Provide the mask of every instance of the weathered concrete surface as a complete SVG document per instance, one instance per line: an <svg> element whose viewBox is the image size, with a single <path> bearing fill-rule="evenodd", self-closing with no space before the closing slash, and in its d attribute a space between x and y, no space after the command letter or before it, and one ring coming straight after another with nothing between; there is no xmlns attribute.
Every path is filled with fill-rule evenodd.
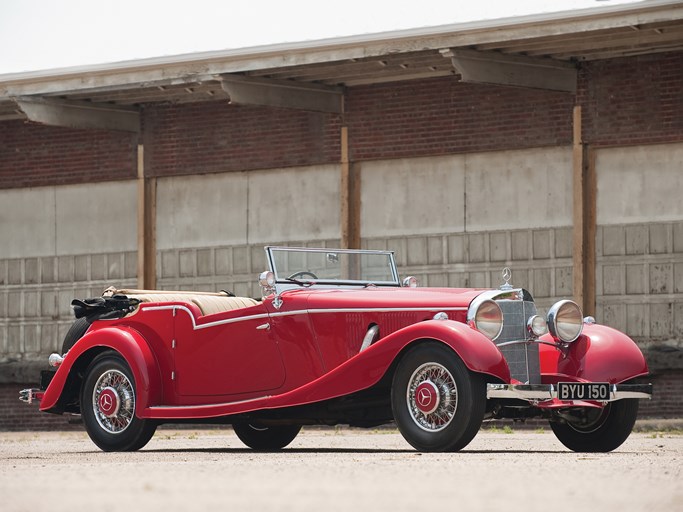
<svg viewBox="0 0 683 512"><path fill-rule="evenodd" d="M598 194L597 199L597 222L602 225L659 222L679 220L683 219L683 203L680 199L683 188L683 174L680 169L683 158L683 144L665 144L661 145L647 145L624 148L625 147L597 150L596 161Z"/></svg>
<svg viewBox="0 0 683 512"><path fill-rule="evenodd" d="M580 511L584 510L619 511L677 510L683 505L683 435L649 433L635 434L616 452L605 454L578 454L565 450L550 432L480 433L464 452L453 454L420 454L411 449L396 431L306 430L283 453L259 454L244 448L230 430L201 432L161 430L144 450L136 453L102 453L81 433L0 433L0 491L3 512L42 510L64 511L123 507L149 511L224 510L289 510L297 512L327 510L471 510Z"/></svg>
<svg viewBox="0 0 683 512"><path fill-rule="evenodd" d="M2 236L0 247L0 259L63 255L104 253L136 250L137 238L136 220L137 204L136 182L131 180L104 183L18 189L0 190L0 232Z"/></svg>

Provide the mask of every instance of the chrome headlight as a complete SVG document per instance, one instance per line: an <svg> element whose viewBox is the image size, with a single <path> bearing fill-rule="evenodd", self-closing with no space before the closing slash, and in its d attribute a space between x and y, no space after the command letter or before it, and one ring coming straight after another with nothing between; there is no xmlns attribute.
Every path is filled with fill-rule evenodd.
<svg viewBox="0 0 683 512"><path fill-rule="evenodd" d="M468 325L479 331L490 339L495 340L501 333L503 326L503 315L499 305L494 301L489 299L485 299L480 301L475 301L471 306L468 312Z"/></svg>
<svg viewBox="0 0 683 512"><path fill-rule="evenodd" d="M548 332L548 326L546 320L542 316L538 315L534 315L530 317L527 323L527 328L530 333L537 337L540 337Z"/></svg>
<svg viewBox="0 0 683 512"><path fill-rule="evenodd" d="M547 322L549 331L555 340L567 343L575 341L581 334L583 327L583 321L581 309L577 304L569 300L564 300L556 303L552 306L548 312L548 318Z"/></svg>

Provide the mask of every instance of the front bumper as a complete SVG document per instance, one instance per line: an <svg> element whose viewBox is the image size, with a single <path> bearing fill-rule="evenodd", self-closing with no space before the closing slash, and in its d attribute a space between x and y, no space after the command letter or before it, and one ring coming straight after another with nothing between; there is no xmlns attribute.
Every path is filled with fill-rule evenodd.
<svg viewBox="0 0 683 512"><path fill-rule="evenodd" d="M557 389L553 384L487 384L487 399L512 399L523 400L531 402L542 402L552 400L559 400ZM624 399L650 399L652 396L652 384L614 384L610 386L610 396L608 400L599 400L604 403Z"/></svg>

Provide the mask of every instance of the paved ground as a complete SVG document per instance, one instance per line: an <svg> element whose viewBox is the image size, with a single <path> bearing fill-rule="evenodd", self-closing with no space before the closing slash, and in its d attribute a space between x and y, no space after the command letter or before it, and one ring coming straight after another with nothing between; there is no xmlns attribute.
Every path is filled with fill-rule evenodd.
<svg viewBox="0 0 683 512"><path fill-rule="evenodd" d="M251 511L323 511L440 510L613 511L683 510L683 436L679 433L636 432L619 450L609 454L575 454L564 449L549 431L481 432L464 452L453 454L420 454L411 449L396 431L305 430L286 451L273 454L258 454L243 447L231 429L207 431L161 430L140 453L101 453L83 433L0 433L0 495L2 512L22 511L127 510L161 511L216 510Z"/></svg>

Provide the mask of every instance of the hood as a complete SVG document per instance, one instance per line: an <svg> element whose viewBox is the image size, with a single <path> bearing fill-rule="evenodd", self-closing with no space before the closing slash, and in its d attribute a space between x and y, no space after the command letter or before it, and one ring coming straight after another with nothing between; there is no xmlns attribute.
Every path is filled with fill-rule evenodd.
<svg viewBox="0 0 683 512"><path fill-rule="evenodd" d="M308 290L307 309L372 308L406 308L425 307L429 308L450 307L468 307L473 299L487 290L483 289L459 288L406 288L370 287L357 290L337 289Z"/></svg>

